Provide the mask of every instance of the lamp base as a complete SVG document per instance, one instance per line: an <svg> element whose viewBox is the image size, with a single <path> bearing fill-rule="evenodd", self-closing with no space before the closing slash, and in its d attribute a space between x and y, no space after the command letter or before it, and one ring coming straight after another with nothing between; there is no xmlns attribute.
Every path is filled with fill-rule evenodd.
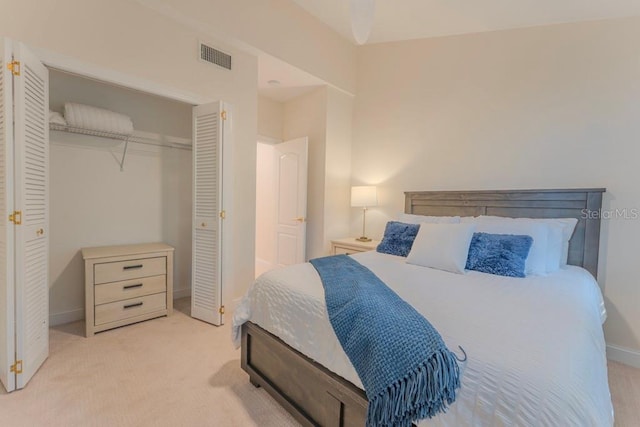
<svg viewBox="0 0 640 427"><path fill-rule="evenodd" d="M373 239L363 236L355 239L355 240L362 242L371 242L372 240Z"/></svg>

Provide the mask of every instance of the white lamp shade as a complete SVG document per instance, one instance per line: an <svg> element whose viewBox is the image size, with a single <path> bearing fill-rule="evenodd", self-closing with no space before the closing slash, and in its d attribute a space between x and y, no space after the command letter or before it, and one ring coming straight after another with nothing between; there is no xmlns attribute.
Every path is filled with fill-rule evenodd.
<svg viewBox="0 0 640 427"><path fill-rule="evenodd" d="M351 189L351 207L366 207L377 206L377 188L374 186L353 186Z"/></svg>

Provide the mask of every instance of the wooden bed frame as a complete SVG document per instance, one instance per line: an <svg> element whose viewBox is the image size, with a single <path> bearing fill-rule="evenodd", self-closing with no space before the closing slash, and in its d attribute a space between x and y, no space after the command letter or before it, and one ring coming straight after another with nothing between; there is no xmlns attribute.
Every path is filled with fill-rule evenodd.
<svg viewBox="0 0 640 427"><path fill-rule="evenodd" d="M262 387L271 395L304 426L365 426L367 400L364 391L295 350L278 338L251 322L246 322L242 328L242 346L241 367L249 374L251 383L258 387ZM600 216L603 188L593 189L463 191L426 191L405 193L405 213L440 216L466 216L489 215L508 217L548 218L578 218L578 223L569 245L569 264L581 266L597 277L600 228Z"/></svg>

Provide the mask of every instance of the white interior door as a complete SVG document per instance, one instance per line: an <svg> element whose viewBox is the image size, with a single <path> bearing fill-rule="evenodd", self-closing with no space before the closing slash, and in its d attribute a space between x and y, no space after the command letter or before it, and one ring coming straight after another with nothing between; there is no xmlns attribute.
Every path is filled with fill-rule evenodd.
<svg viewBox="0 0 640 427"><path fill-rule="evenodd" d="M307 183L308 141L307 136L278 144L274 146L274 153L276 197L276 265L283 266L305 262L306 234Z"/></svg>
<svg viewBox="0 0 640 427"><path fill-rule="evenodd" d="M14 134L15 138L14 153L14 178L15 192L14 197L15 209L21 212L21 225L15 225L15 265L16 353L18 361L22 361L22 373L17 375L16 388L23 388L48 356L48 309L49 305L48 268L49 205L48 201L49 185L49 131L48 127L49 93L48 71L41 62L20 43L15 43L14 48L14 59L20 63L20 74L14 77Z"/></svg>
<svg viewBox="0 0 640 427"><path fill-rule="evenodd" d="M222 256L221 249L223 212L222 177L224 122L223 103L215 103L197 106L193 110L193 201L194 205L193 214L192 287L192 296L191 313L192 317L217 325L223 324L222 293Z"/></svg>
<svg viewBox="0 0 640 427"><path fill-rule="evenodd" d="M14 246L13 224L9 222L9 216L13 209L13 113L12 76L6 64L12 61L12 49L9 39L0 39L0 182L0 380L8 392L15 390L15 374L11 372L11 366L14 362L15 356L15 327L13 262Z"/></svg>

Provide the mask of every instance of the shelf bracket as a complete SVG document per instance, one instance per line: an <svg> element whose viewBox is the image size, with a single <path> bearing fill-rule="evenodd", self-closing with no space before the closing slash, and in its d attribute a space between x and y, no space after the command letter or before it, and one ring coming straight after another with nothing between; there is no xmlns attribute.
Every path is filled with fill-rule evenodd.
<svg viewBox="0 0 640 427"><path fill-rule="evenodd" d="M122 158L120 164L120 171L123 172L124 170L124 164L127 151L128 147L129 139L128 136L125 140L125 145L123 151Z"/></svg>

